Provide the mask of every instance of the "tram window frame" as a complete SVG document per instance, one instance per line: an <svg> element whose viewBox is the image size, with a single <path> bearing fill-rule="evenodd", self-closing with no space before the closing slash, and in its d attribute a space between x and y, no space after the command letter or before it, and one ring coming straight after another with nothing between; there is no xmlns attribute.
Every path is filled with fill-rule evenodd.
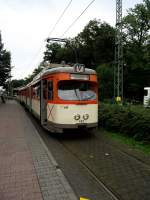
<svg viewBox="0 0 150 200"><path fill-rule="evenodd" d="M43 99L46 100L47 100L47 80L43 80Z"/></svg>
<svg viewBox="0 0 150 200"><path fill-rule="evenodd" d="M32 98L40 100L40 82L38 82L32 86Z"/></svg>
<svg viewBox="0 0 150 200"><path fill-rule="evenodd" d="M52 80L48 80L47 85L48 90L47 94L48 96L48 100L53 100L53 81Z"/></svg>

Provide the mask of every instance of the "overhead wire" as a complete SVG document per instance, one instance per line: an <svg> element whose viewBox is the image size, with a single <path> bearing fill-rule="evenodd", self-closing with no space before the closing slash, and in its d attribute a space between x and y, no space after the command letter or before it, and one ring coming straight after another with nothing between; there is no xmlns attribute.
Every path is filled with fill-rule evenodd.
<svg viewBox="0 0 150 200"><path fill-rule="evenodd" d="M79 19L86 11L94 2L96 0L92 0L81 13L69 26L63 33L60 37L60 38L64 36L72 27ZM49 33L48 36L49 37L55 29L58 24L64 15L71 4L73 0L70 0L69 2L63 11L53 27ZM41 50L43 47L43 43L42 43L38 51L32 60L30 65L33 63L38 56L41 51Z"/></svg>
<svg viewBox="0 0 150 200"><path fill-rule="evenodd" d="M57 25L67 10L72 2L72 0L70 0L68 4L65 8L64 10L58 19L53 27L48 35L48 36L52 34L52 33L55 29Z"/></svg>
<svg viewBox="0 0 150 200"><path fill-rule="evenodd" d="M93 4L95 0L92 0L87 6L81 13L71 24L70 26L69 24L69 26L60 37L60 38L64 36L72 27L79 19L89 7Z"/></svg>
<svg viewBox="0 0 150 200"><path fill-rule="evenodd" d="M55 29L58 24L64 15L71 4L73 0L70 0L69 2L63 11L60 16L51 30L48 35L48 38L50 36ZM30 63L31 66L32 64L38 56L40 54L41 50L43 47L43 42L45 41L43 41L40 47L35 55Z"/></svg>

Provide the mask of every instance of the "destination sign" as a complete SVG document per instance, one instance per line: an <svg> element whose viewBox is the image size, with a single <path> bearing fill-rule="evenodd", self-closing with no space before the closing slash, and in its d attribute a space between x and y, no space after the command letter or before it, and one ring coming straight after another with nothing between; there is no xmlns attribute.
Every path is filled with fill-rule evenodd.
<svg viewBox="0 0 150 200"><path fill-rule="evenodd" d="M70 76L71 79L82 80L89 80L89 75L81 74L71 74L71 78Z"/></svg>

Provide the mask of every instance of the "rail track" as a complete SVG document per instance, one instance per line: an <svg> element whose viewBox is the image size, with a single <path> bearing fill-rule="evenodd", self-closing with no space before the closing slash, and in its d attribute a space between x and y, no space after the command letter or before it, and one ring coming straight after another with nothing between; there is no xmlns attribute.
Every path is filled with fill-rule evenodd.
<svg viewBox="0 0 150 200"><path fill-rule="evenodd" d="M76 161L77 159L79 163L80 162L84 169L87 170L87 171L92 178L93 176L93 178L99 185L101 187L107 192L105 193L108 193L112 199L113 200L121 200L121 197L117 196L119 195L115 193L112 189L108 188L108 186L102 182L90 168L80 159L77 155L70 151L72 150L68 149L68 147L61 142L61 143L68 152L69 153L71 153L76 159Z"/></svg>
<svg viewBox="0 0 150 200"><path fill-rule="evenodd" d="M138 200L142 198L146 200L150 199L149 185L150 181L150 166L147 162L143 163L143 161L139 159L135 156L121 149L114 145L112 146L107 142L103 143L101 135L96 134L96 136L86 136L86 134L80 136L80 134L76 135L71 133L72 136L68 136L68 132L63 136L56 136L45 131L30 114L28 114L46 145L50 151L51 151L57 162L59 167L67 178L78 197L83 196L87 197L91 200L101 200L99 199L108 200L130 200L134 199Z"/></svg>

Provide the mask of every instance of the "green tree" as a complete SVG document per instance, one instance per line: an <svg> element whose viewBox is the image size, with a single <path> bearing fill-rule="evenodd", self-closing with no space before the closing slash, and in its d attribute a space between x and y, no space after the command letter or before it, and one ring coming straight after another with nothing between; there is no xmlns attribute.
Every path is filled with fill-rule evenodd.
<svg viewBox="0 0 150 200"><path fill-rule="evenodd" d="M115 29L108 24L104 22L103 23L99 20L93 19L95 20L91 20L85 27L82 32L78 34L78 35L75 39L76 43L78 47L79 57L81 61L89 67L93 67L100 64L103 64L112 62L114 59L114 54L115 34Z"/></svg>
<svg viewBox="0 0 150 200"><path fill-rule="evenodd" d="M23 79L15 79L11 81L11 84L13 89L16 88L20 87L25 85L25 80Z"/></svg>
<svg viewBox="0 0 150 200"><path fill-rule="evenodd" d="M99 88L100 100L102 100L102 101L106 99L113 99L113 84L114 86L113 81L114 77L113 76L113 69L112 65L104 64L103 65L99 65L96 69L98 76L99 84Z"/></svg>
<svg viewBox="0 0 150 200"><path fill-rule="evenodd" d="M55 63L56 62L57 64L57 61L56 54L59 52L57 51L61 49L61 45L56 42L54 43L49 43L49 41L46 45L46 51L44 52L44 56L43 60L46 61L50 61L48 62Z"/></svg>
<svg viewBox="0 0 150 200"><path fill-rule="evenodd" d="M148 0L144 0L142 4L137 4L133 9L129 9L128 12L127 16L123 17L123 21L124 45L124 57L126 65L126 66L124 70L125 71L124 75L125 97L130 98L142 101L143 97L143 87L145 86L149 86L150 84L150 34L149 36L150 30L150 1Z"/></svg>
<svg viewBox="0 0 150 200"><path fill-rule="evenodd" d="M123 18L123 28L125 39L125 57L128 67L129 65L132 69L135 68L145 68L149 67L149 51L148 51L150 39L149 30L150 32L150 1L148 0L144 0L142 4L137 4L134 9L130 9L128 10L128 14L127 16Z"/></svg>
<svg viewBox="0 0 150 200"><path fill-rule="evenodd" d="M136 5L135 8L132 9L132 8L128 10L128 15L123 18L123 27L127 42L132 42L130 43L135 44L140 47L143 46L148 39L149 38L150 22L150 1L148 0L143 0L143 3L139 4Z"/></svg>
<svg viewBox="0 0 150 200"><path fill-rule="evenodd" d="M0 34L0 84L1 86L5 86L5 84L7 80L10 76L11 64L10 65L11 61L11 57L10 52L4 49L4 44L3 46L1 35L1 31Z"/></svg>
<svg viewBox="0 0 150 200"><path fill-rule="evenodd" d="M64 60L68 63L75 63L76 61L76 57L78 58L78 62L86 65L86 67L92 68L96 69L96 65L100 64L109 63L113 61L114 57L114 50L115 32L114 28L105 22L103 23L99 20L94 19L89 22L85 27L82 32L78 34L75 38L69 38L67 43L63 45L61 45L57 43L47 43L46 46L46 50L44 53L44 60L47 60L53 62L59 62L59 63L63 60Z"/></svg>

